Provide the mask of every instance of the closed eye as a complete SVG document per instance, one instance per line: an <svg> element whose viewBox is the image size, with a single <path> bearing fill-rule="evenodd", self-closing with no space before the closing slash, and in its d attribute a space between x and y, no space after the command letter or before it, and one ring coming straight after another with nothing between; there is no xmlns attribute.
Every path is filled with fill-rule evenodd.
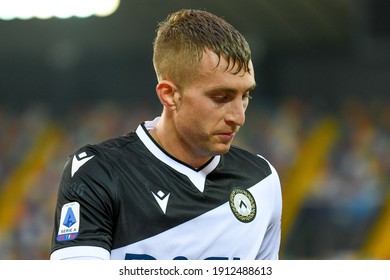
<svg viewBox="0 0 390 280"><path fill-rule="evenodd" d="M219 104L222 104L227 103L231 101L236 98L238 94L240 94L236 89L228 88L217 88L212 90L211 90L206 93L213 101ZM244 101L248 101L252 98L250 94L250 91L257 85L252 85L242 96L242 100Z"/></svg>
<svg viewBox="0 0 390 280"><path fill-rule="evenodd" d="M223 94L225 95L218 95L212 96L212 99L217 103L226 103L230 101L231 99L232 101L232 97L229 95Z"/></svg>
<svg viewBox="0 0 390 280"><path fill-rule="evenodd" d="M243 100L246 99L250 100L254 97L251 96L249 92L244 95L243 96Z"/></svg>

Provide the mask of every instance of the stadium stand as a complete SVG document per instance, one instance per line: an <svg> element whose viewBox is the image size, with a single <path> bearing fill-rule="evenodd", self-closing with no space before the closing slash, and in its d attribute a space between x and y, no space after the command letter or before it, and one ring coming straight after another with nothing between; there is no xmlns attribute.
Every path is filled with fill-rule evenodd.
<svg viewBox="0 0 390 280"><path fill-rule="evenodd" d="M283 187L284 202L283 233L280 259L389 259L390 246L384 237L390 234L388 222L390 203L389 189L390 173L390 103L383 100L368 102L364 100L345 100L338 110L330 112L318 110L315 106L293 98L287 98L276 104L257 105L249 109L246 123L239 135L237 143L263 155L271 161L279 171ZM7 133L0 133L0 202L3 207L0 217L0 259L48 259L54 206L60 174L67 155L81 145L99 142L107 138L123 134L143 120L151 118L156 113L141 107L129 110L113 102L104 102L100 104L75 109L58 117L51 116L44 107L30 106L20 115L0 107L0 130Z"/></svg>

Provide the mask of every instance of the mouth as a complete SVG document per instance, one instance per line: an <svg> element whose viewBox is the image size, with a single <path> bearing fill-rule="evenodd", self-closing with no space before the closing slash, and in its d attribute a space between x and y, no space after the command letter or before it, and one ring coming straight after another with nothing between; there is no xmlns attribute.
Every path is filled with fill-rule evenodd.
<svg viewBox="0 0 390 280"><path fill-rule="evenodd" d="M218 133L218 135L223 142L228 142L232 140L233 140L233 137L234 139L236 133L234 132L220 132L222 133Z"/></svg>

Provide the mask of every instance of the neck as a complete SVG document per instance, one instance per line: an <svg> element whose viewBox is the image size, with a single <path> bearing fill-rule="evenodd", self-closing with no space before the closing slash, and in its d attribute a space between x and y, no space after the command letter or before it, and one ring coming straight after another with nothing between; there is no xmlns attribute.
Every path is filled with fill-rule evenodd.
<svg viewBox="0 0 390 280"><path fill-rule="evenodd" d="M162 116L155 128L149 131L150 135L165 151L173 157L196 169L200 168L204 165L210 160L211 156L200 156L190 150L189 146L187 149L183 142L176 135L174 127L171 127L172 122L168 121Z"/></svg>

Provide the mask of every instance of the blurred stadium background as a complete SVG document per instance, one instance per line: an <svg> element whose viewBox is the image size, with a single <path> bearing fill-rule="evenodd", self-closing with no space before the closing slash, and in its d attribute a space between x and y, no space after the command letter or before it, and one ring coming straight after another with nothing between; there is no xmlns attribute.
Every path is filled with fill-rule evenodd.
<svg viewBox="0 0 390 280"><path fill-rule="evenodd" d="M248 112L247 122L236 143L267 157L280 172L284 200L281 259L390 259L390 39L389 0L247 0L243 1L209 0L122 0L117 10L111 16L82 18L18 19L0 19L0 259L48 259L53 216L59 177L67 156L80 146L126 133L140 122L154 117L162 111L154 92L156 82L151 61L152 43L157 22L165 18L167 14L181 8L202 8L223 16L246 36L252 47L258 85Z"/></svg>

